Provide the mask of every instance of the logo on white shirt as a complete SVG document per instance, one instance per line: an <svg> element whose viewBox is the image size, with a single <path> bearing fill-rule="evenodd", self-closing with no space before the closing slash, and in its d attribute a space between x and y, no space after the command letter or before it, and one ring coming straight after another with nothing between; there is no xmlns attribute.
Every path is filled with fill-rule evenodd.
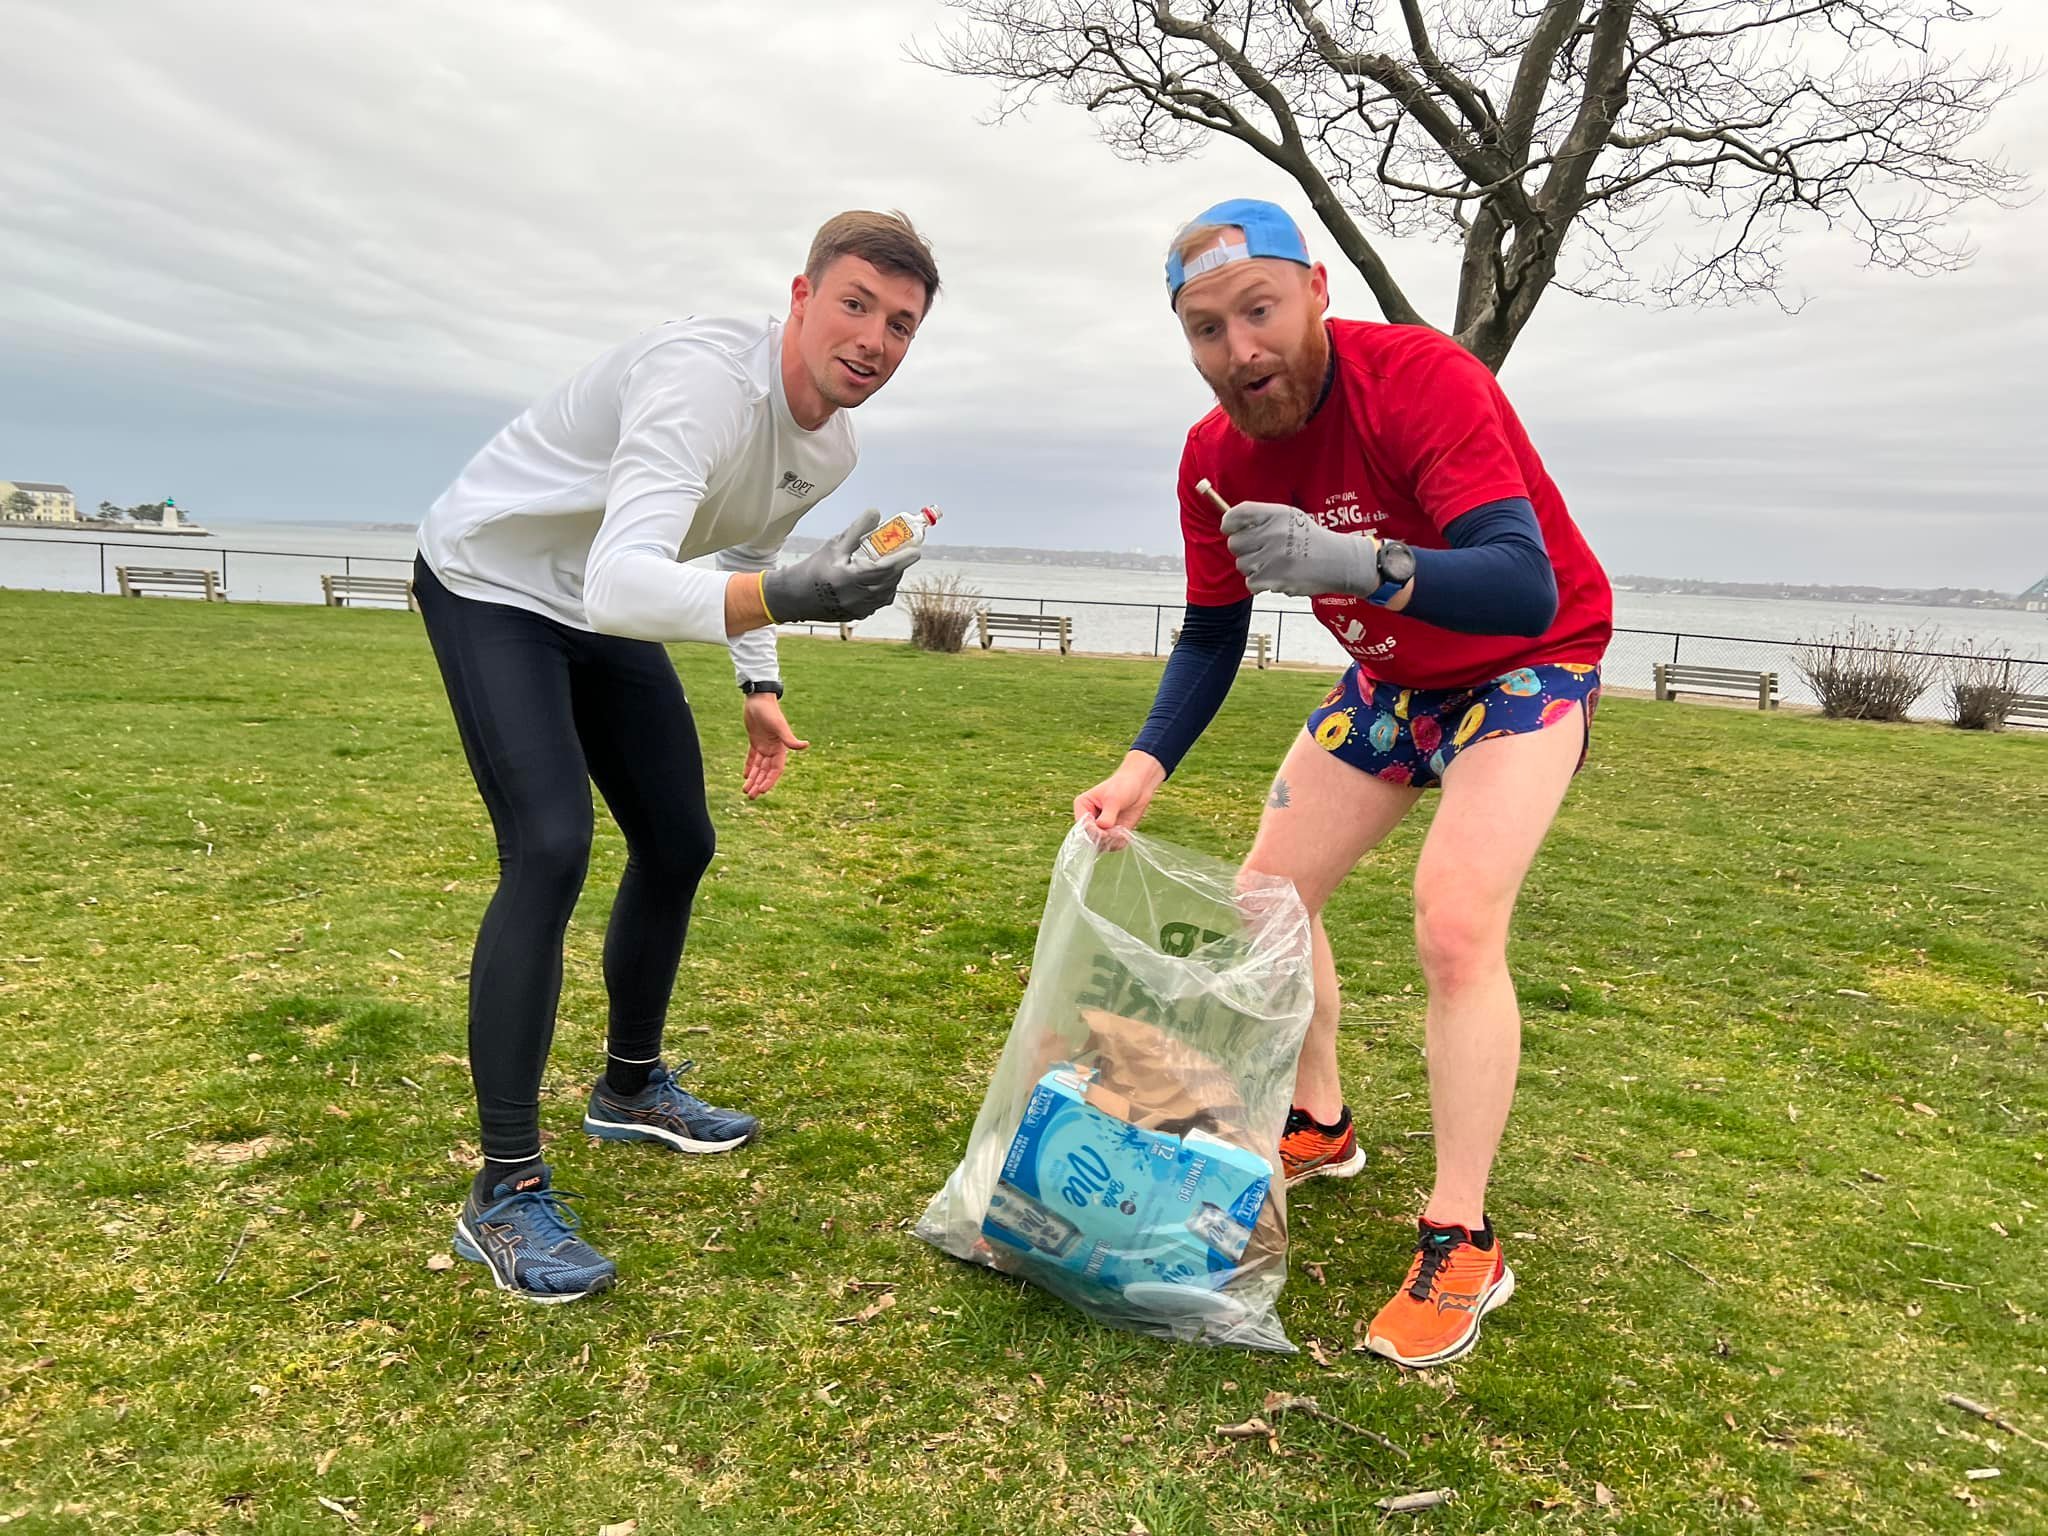
<svg viewBox="0 0 2048 1536"><path fill-rule="evenodd" d="M798 476L794 471L785 471L779 484L779 489L801 498L810 496L815 491L815 484Z"/></svg>

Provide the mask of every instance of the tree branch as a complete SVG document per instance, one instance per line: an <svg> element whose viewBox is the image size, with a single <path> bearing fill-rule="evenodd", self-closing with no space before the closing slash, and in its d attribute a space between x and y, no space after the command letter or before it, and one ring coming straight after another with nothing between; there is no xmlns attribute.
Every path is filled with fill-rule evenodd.
<svg viewBox="0 0 2048 1536"><path fill-rule="evenodd" d="M1444 64L1431 43L1418 0L1399 0L1415 57L1429 80L1456 104L1481 145L1498 142L1500 125L1475 87Z"/></svg>
<svg viewBox="0 0 2048 1536"><path fill-rule="evenodd" d="M1282 135L1277 144L1261 136L1252 142L1262 155L1295 178L1308 197L1311 207L1347 257L1362 274L1386 318L1393 323L1426 324L1378 253L1352 220L1345 216L1335 192L1309 156L1288 101L1272 80L1253 67L1246 56L1206 23L1188 21L1175 15L1165 0L1158 0L1154 10L1155 22L1165 35L1200 42L1266 105Z"/></svg>
<svg viewBox="0 0 2048 1536"><path fill-rule="evenodd" d="M1396 60L1385 54L1368 54L1343 48L1315 14L1310 0L1288 0L1324 63L1339 75L1369 79L1398 103L1472 181L1500 181L1512 168L1498 152L1474 141L1431 95L1425 85Z"/></svg>
<svg viewBox="0 0 2048 1536"><path fill-rule="evenodd" d="M1595 21L1586 69L1586 83L1575 123L1536 200L1541 207L1568 220L1578 213L1594 163L1627 99L1624 46L1638 0L1601 0L1601 9Z"/></svg>
<svg viewBox="0 0 2048 1536"><path fill-rule="evenodd" d="M1518 160L1527 155L1540 107L1551 81L1551 72L1559 53L1584 12L1584 0L1549 0L1522 54L1516 73L1503 126L1504 150Z"/></svg>
<svg viewBox="0 0 2048 1536"><path fill-rule="evenodd" d="M1854 236L1870 262L1920 274L1951 270L1970 256L1954 217L1972 204L2014 205L2028 183L2000 159L1969 153L1970 140L2024 79L1999 57L1971 66L1935 49L1946 29L1972 20L1967 0L1403 0L1395 7L1345 0L946 0L969 24L946 37L935 67L997 82L996 121L1020 114L1044 94L1091 112L1114 153L1137 160L1179 158L1219 135L1239 142L1293 179L1390 320L1422 322L1373 241L1380 236L1456 237L1463 245L1453 334L1490 365L1499 366L1552 286L1597 298L1651 296L1673 303L1777 297L1791 234L1815 224Z"/></svg>

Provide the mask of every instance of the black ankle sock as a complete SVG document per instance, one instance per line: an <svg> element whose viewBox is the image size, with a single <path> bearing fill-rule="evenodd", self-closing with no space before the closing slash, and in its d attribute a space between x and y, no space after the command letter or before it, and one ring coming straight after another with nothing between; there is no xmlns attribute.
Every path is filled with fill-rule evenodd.
<svg viewBox="0 0 2048 1536"><path fill-rule="evenodd" d="M604 1077L606 1086L610 1091L627 1096L637 1095L645 1090L657 1061L641 1062L628 1062L608 1055Z"/></svg>
<svg viewBox="0 0 2048 1536"><path fill-rule="evenodd" d="M528 1160L505 1162L488 1159L473 1181L473 1194L479 1206L490 1203L498 1186L509 1183L515 1187L529 1179L537 1180L545 1176L546 1170L542 1161L538 1157Z"/></svg>
<svg viewBox="0 0 2048 1536"><path fill-rule="evenodd" d="M1346 1104L1340 1111L1340 1115L1334 1122L1326 1123L1317 1120L1312 1116L1308 1117L1315 1128L1327 1134L1334 1136L1340 1136L1351 1123L1351 1112Z"/></svg>
<svg viewBox="0 0 2048 1536"><path fill-rule="evenodd" d="M1449 1231L1464 1230L1471 1244L1481 1251L1491 1251L1495 1245L1495 1234L1490 1224L1490 1217L1475 1228L1460 1228L1458 1224L1433 1222L1424 1217L1422 1224L1425 1230Z"/></svg>

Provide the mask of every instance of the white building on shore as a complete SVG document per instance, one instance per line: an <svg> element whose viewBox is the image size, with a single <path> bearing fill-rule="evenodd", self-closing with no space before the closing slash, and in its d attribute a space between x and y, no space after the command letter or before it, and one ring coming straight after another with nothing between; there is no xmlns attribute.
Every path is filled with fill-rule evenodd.
<svg viewBox="0 0 2048 1536"><path fill-rule="evenodd" d="M42 523L76 524L80 521L75 496L69 487L57 484L0 480L0 520ZM17 495L26 498L30 509L24 512L15 501Z"/></svg>

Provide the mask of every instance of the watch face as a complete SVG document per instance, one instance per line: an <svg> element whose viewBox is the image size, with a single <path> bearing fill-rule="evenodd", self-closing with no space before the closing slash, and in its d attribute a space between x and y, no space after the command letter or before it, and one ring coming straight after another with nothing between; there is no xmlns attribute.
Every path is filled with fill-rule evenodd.
<svg viewBox="0 0 2048 1536"><path fill-rule="evenodd" d="M1413 550L1405 544L1397 541L1388 541L1382 548L1381 563L1382 573L1387 579L1404 583L1413 577L1415 566Z"/></svg>

